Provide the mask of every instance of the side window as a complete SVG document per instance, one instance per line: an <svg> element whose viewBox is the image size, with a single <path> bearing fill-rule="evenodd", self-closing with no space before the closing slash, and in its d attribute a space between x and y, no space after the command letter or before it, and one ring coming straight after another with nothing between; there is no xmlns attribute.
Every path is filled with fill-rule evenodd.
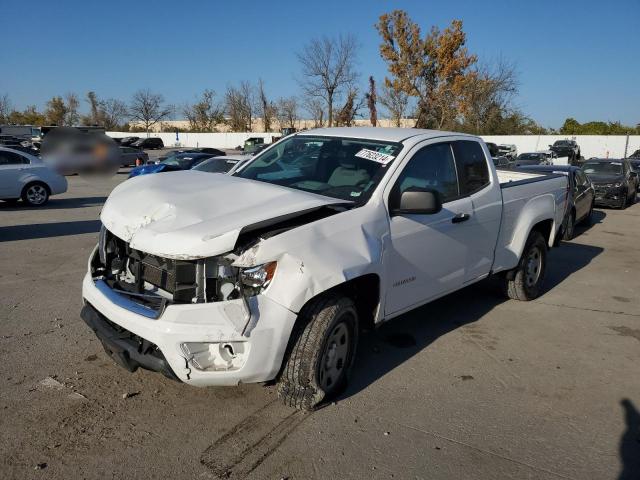
<svg viewBox="0 0 640 480"><path fill-rule="evenodd" d="M13 152L0 151L0 165L12 165L23 164L27 164L30 162L26 158L20 155Z"/></svg>
<svg viewBox="0 0 640 480"><path fill-rule="evenodd" d="M489 184L489 172L486 159L483 151L479 143L475 141L463 140L465 141L456 141L452 143L459 179L460 187L460 195L466 196L476 192Z"/></svg>
<svg viewBox="0 0 640 480"><path fill-rule="evenodd" d="M458 183L452 150L449 143L443 143L425 146L413 155L397 180L392 193L394 195L399 195L410 188L415 188L429 190L434 190L440 193L442 202L451 201L459 196Z"/></svg>

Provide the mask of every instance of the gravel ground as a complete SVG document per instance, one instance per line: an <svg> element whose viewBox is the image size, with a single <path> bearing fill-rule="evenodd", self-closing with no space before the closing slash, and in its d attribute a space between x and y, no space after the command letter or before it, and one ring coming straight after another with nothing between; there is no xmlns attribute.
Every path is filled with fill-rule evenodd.
<svg viewBox="0 0 640 480"><path fill-rule="evenodd" d="M69 193L53 198L46 208L32 209L0 203L0 466L0 478L205 478L391 478L640 479L640 247L640 204L623 211L597 210L593 227L578 229L578 237L551 252L545 295L530 304L504 300L489 280L411 312L363 338L351 384L335 403L308 415L280 406L273 386L252 385L200 389L173 382L153 372L129 373L113 364L79 316L82 280L88 255L97 239L99 210L110 190L127 176L121 173L114 178L91 181L80 177L69 177Z"/></svg>

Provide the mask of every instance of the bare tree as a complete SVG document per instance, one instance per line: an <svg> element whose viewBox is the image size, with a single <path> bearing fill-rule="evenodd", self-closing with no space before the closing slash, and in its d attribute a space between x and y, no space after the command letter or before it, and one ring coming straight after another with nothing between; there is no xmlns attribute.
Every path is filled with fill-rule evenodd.
<svg viewBox="0 0 640 480"><path fill-rule="evenodd" d="M168 105L164 105L164 97L160 94L155 94L147 90L139 90L133 95L131 103L129 107L129 115L131 119L142 123L147 134L152 127L162 120L168 118L174 110L172 106Z"/></svg>
<svg viewBox="0 0 640 480"><path fill-rule="evenodd" d="M8 94L3 94L0 98L0 123L9 123L9 118L12 110L12 106Z"/></svg>
<svg viewBox="0 0 640 480"><path fill-rule="evenodd" d="M296 124L298 120L298 102L296 97L290 97L286 98L280 98L277 104L277 117L281 128L296 128Z"/></svg>
<svg viewBox="0 0 640 480"><path fill-rule="evenodd" d="M103 123L102 119L100 116L100 103L97 96L95 92L89 91L86 96L86 100L90 105L90 112L88 116L83 117L83 123L87 125L99 125Z"/></svg>
<svg viewBox="0 0 640 480"><path fill-rule="evenodd" d="M271 131L272 121L276 113L276 105L269 101L264 90L264 83L261 77L258 81L256 104L256 109L257 113L262 119L265 133Z"/></svg>
<svg viewBox="0 0 640 480"><path fill-rule="evenodd" d="M357 43L354 36L348 35L335 38L323 37L319 39L312 39L297 56L302 68L302 78L300 82L303 91L306 96L323 99L327 106L328 120L328 126L332 126L334 117L334 102L342 93L346 89L352 86L356 80L358 75L355 70Z"/></svg>
<svg viewBox="0 0 640 480"><path fill-rule="evenodd" d="M349 90L344 106L339 111L336 117L336 125L341 126L353 126L355 118L359 111L365 105L365 99L364 97L358 100L358 91L355 87Z"/></svg>
<svg viewBox="0 0 640 480"><path fill-rule="evenodd" d="M65 121L64 119L65 125L70 126L78 125L80 118L78 110L80 103L78 96L75 93L71 92L65 95L66 108Z"/></svg>
<svg viewBox="0 0 640 480"><path fill-rule="evenodd" d="M314 128L321 128L324 123L324 108L323 101L320 99L312 97L305 97L303 105L305 110L309 113L314 124Z"/></svg>
<svg viewBox="0 0 640 480"><path fill-rule="evenodd" d="M253 111L253 90L249 82L243 81L238 87L228 86L225 95L225 108L228 119L228 123L233 131L251 131L252 127Z"/></svg>
<svg viewBox="0 0 640 480"><path fill-rule="evenodd" d="M200 132L212 132L216 131L216 125L224 121L224 109L215 99L215 91L207 89L203 93L201 98L194 105L185 105L183 108L183 113L189 122L191 131Z"/></svg>
<svg viewBox="0 0 640 480"><path fill-rule="evenodd" d="M109 131L117 130L118 128L122 127L126 119L129 115L126 104L120 100L111 98L104 101L100 102L100 116L102 119L102 123L105 129Z"/></svg>
<svg viewBox="0 0 640 480"><path fill-rule="evenodd" d="M394 88L383 83L382 92L379 98L379 102L386 108L391 119L396 127L401 127L402 119L403 118L407 108L409 99L408 95L402 91Z"/></svg>

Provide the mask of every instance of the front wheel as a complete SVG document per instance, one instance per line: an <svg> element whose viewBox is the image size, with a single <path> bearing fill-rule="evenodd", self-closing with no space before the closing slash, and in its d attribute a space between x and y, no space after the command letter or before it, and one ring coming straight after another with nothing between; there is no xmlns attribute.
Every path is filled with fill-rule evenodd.
<svg viewBox="0 0 640 480"><path fill-rule="evenodd" d="M542 234L537 231L532 231L527 240L517 267L505 273L503 288L506 294L509 298L523 301L529 301L538 297L542 292L542 286L546 269L547 247L546 242Z"/></svg>
<svg viewBox="0 0 640 480"><path fill-rule="evenodd" d="M312 410L320 403L338 391L346 382L354 360L358 338L358 320L356 308L352 300L346 297L335 294L327 294L311 300L301 311L288 348L288 354L278 381L278 395L286 405L303 410Z"/></svg>

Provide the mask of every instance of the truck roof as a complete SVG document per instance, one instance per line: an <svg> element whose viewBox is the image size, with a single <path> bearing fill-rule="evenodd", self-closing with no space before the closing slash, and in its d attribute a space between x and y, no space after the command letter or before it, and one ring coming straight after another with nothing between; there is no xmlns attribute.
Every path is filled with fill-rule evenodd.
<svg viewBox="0 0 640 480"><path fill-rule="evenodd" d="M401 142L410 138L419 136L424 139L455 135L469 136L471 138L478 138L474 136L461 133L435 130L408 128L361 127L332 127L328 128L321 128L298 132L297 135L333 136L347 138L360 138L374 140L397 142Z"/></svg>

